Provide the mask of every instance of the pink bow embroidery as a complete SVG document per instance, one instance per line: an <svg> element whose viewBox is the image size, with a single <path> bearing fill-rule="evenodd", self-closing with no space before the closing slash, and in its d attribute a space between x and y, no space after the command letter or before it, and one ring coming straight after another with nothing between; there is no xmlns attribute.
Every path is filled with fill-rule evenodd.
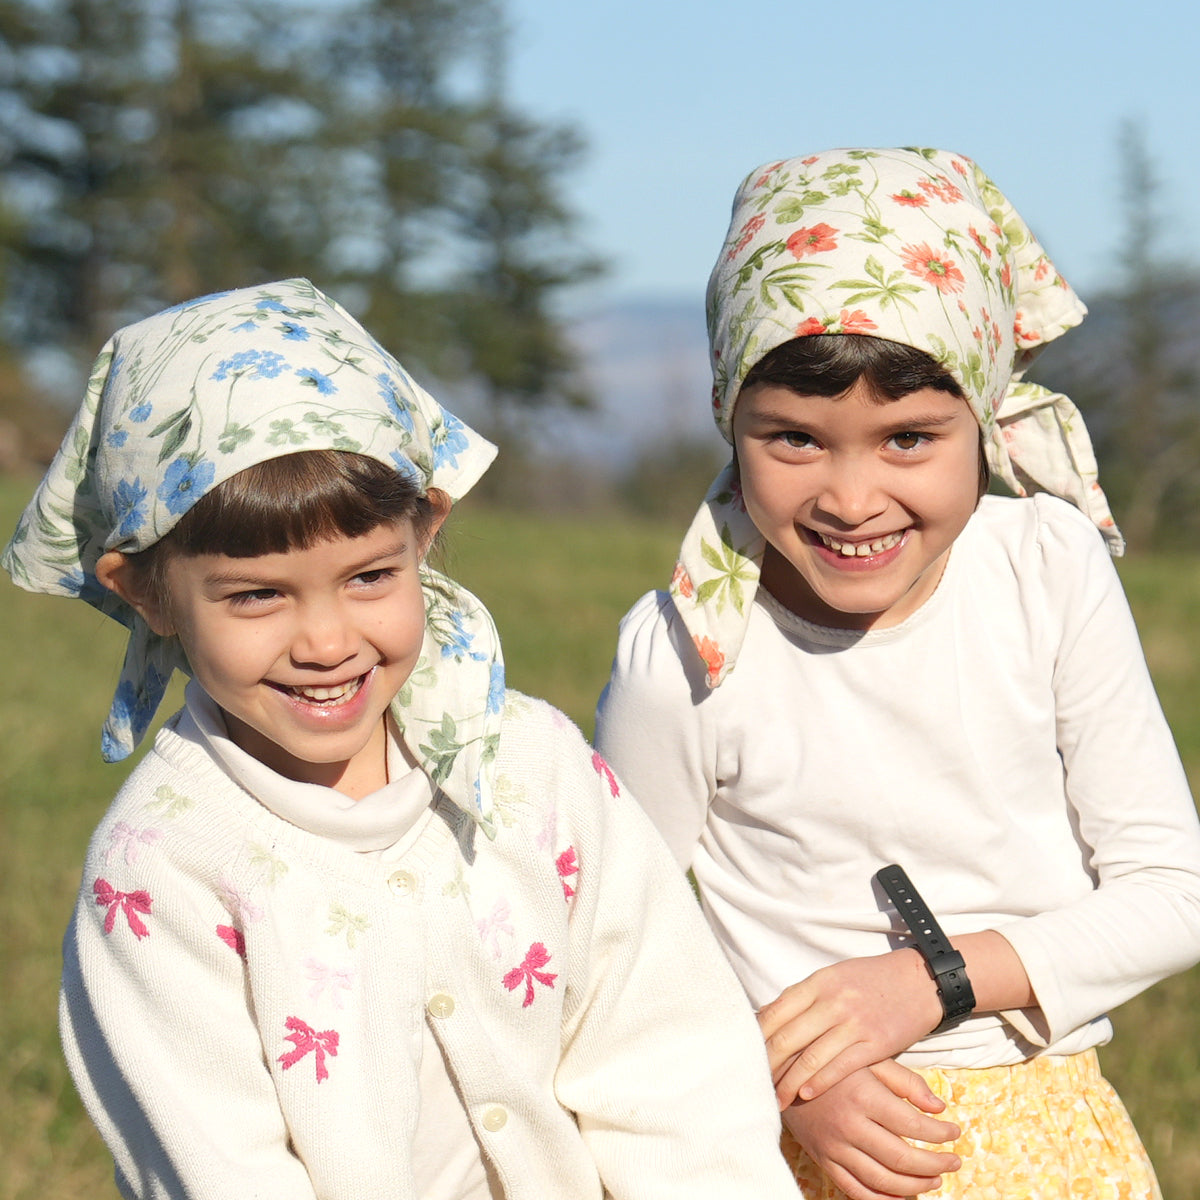
<svg viewBox="0 0 1200 1200"><path fill-rule="evenodd" d="M279 1056L278 1060L284 1070L289 1069L311 1052L315 1054L316 1078L317 1084L329 1077L325 1063L326 1055L337 1056L340 1035L334 1030L316 1031L300 1018L293 1016L286 1019L286 1027L291 1031L283 1040L293 1042L294 1049Z"/></svg>
<svg viewBox="0 0 1200 1200"><path fill-rule="evenodd" d="M506 898L502 897L495 901L491 914L487 917L478 919L476 923L481 940L488 946L492 958L498 960L502 954L500 939L501 934L513 937L514 931L509 919L511 913L510 904Z"/></svg>
<svg viewBox="0 0 1200 1200"><path fill-rule="evenodd" d="M93 886L96 904L108 909L104 924L104 934L111 934L114 928L117 910L124 912L130 929L139 940L149 935L149 930L138 914L150 915L152 902L149 893L144 890L128 893L115 890L106 880L98 877Z"/></svg>
<svg viewBox="0 0 1200 1200"><path fill-rule="evenodd" d="M570 846L557 857L556 867L564 893L565 899L570 900L575 894L575 889L568 884L567 878L572 875L577 875L579 870L575 846Z"/></svg>
<svg viewBox="0 0 1200 1200"><path fill-rule="evenodd" d="M226 925L217 925L216 930L218 937L241 957L246 958L245 938L241 931L232 926Z"/></svg>
<svg viewBox="0 0 1200 1200"><path fill-rule="evenodd" d="M310 999L317 1002L327 990L334 1007L340 1010L343 1006L342 991L351 991L355 975L352 969L345 967L334 967L311 956L305 963L307 977L314 984L309 993Z"/></svg>
<svg viewBox="0 0 1200 1200"><path fill-rule="evenodd" d="M606 779L611 795L615 797L620 794L620 788L613 771L599 752L595 751L592 757L593 768Z"/></svg>
<svg viewBox="0 0 1200 1200"><path fill-rule="evenodd" d="M151 845L162 837L162 831L152 827L136 829L124 821L118 821L110 832L110 841L104 857L107 864L117 851L123 851L124 862L128 865L135 865L138 858L140 847L144 845Z"/></svg>
<svg viewBox="0 0 1200 1200"><path fill-rule="evenodd" d="M522 1007L527 1007L532 1004L535 998L534 981L553 988L556 974L544 972L538 969L545 966L551 957L543 943L534 943L528 951L522 964L508 971L503 978L503 984L507 990L513 991L524 982L526 991Z"/></svg>

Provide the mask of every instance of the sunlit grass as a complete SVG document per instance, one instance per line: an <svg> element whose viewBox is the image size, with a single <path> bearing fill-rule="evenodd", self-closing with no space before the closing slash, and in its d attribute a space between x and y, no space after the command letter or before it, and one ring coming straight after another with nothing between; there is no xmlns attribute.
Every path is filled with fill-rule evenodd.
<svg viewBox="0 0 1200 1200"><path fill-rule="evenodd" d="M110 1161L79 1105L62 1062L55 1027L59 945L76 889L87 836L127 770L99 762L99 727L119 668L124 636L116 625L77 602L27 595L0 579L0 618L7 671L0 712L5 744L0 769L0 973L4 988L0 1033L6 1087L0 1090L0 1119L5 1151L0 1163L0 1200L101 1200L115 1196ZM521 516L476 510L469 500L449 523L447 570L483 597L501 627L511 685L553 700L590 733L595 700L608 675L618 619L638 595L668 579L681 530L617 517L593 520ZM1107 1070L1131 1110L1158 1167L1167 1200L1200 1200L1200 973L1194 971L1162 983L1116 1013L1117 1039L1102 1055ZM1133 560L1121 566L1165 708L1175 730L1195 789L1200 778L1200 559ZM6 536L32 485L0 481L0 541Z"/></svg>

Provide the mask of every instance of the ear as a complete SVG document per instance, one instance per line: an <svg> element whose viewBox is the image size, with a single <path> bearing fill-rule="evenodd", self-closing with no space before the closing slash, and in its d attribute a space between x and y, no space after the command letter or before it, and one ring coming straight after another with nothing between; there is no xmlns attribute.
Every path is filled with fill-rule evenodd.
<svg viewBox="0 0 1200 1200"><path fill-rule="evenodd" d="M432 506L433 512L426 531L422 548L422 557L426 554L452 509L452 500L446 492L438 488L430 488L425 496Z"/></svg>
<svg viewBox="0 0 1200 1200"><path fill-rule="evenodd" d="M95 574L100 583L130 605L147 623L153 631L161 636L171 636L175 630L164 605L146 589L143 572L137 570L126 554L114 550L103 554L96 563Z"/></svg>

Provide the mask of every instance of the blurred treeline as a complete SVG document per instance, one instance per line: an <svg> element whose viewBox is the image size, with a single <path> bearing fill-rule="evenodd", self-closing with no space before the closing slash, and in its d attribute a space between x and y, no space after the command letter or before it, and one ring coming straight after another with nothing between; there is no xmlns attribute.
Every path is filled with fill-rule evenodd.
<svg viewBox="0 0 1200 1200"><path fill-rule="evenodd" d="M1128 122L1121 131L1114 179L1122 200L1123 218L1111 248L1116 274L1109 292L1088 300L1091 312L1081 328L1049 346L1030 371L1031 378L1068 394L1084 413L1097 452L1101 480L1131 551L1200 549L1200 266L1181 257L1166 212L1169 206L1142 126Z"/></svg>
<svg viewBox="0 0 1200 1200"><path fill-rule="evenodd" d="M573 129L537 121L512 107L505 94L505 28L494 0L0 0L0 413L8 422L0 451L16 437L58 440L33 396L83 369L115 327L192 296L296 274L309 275L353 309L379 339L418 369L470 387L499 409L581 402L574 354L551 314L557 292L597 268L571 241L572 219L559 190L582 147Z"/></svg>
<svg viewBox="0 0 1200 1200"><path fill-rule="evenodd" d="M647 438L621 470L599 459L556 461L557 445L517 436L531 410L587 408L578 348L558 318L563 293L601 268L580 246L562 188L583 150L577 131L517 110L507 97L503 0L0 0L0 469L49 459L96 350L117 326L198 294L298 274L308 275L343 302L418 375L450 389L451 404L505 446L481 490L485 499L540 508L625 508L683 523L726 452L718 437ZM1050 345L1030 376L1073 397L1085 413L1115 515L1134 550L1200 548L1200 267L1179 260L1145 133L1131 124L1122 133L1111 176L1125 208L1113 238L1109 289L1086 297L1093 312L1081 329Z"/></svg>

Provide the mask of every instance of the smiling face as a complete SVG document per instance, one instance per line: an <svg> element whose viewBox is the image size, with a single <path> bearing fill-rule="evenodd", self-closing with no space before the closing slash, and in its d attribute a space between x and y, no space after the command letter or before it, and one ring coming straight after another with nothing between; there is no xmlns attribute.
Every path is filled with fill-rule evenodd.
<svg viewBox="0 0 1200 1200"><path fill-rule="evenodd" d="M384 713L416 664L424 635L425 607L418 571L421 547L410 520L384 523L362 537L334 536L305 548L247 557L212 554L172 557L166 568L166 611L147 614L157 633L177 633L196 678L223 711L232 741L284 777L335 788L357 799L386 783Z"/></svg>
<svg viewBox="0 0 1200 1200"><path fill-rule="evenodd" d="M980 429L967 403L959 397L928 386L882 404L862 380L837 397L802 395L786 387L763 382L743 389L734 412L733 433L746 509L768 544L761 577L769 592L796 614L819 625L859 630L897 625L918 609L936 588L951 547L978 503L980 476Z"/></svg>

